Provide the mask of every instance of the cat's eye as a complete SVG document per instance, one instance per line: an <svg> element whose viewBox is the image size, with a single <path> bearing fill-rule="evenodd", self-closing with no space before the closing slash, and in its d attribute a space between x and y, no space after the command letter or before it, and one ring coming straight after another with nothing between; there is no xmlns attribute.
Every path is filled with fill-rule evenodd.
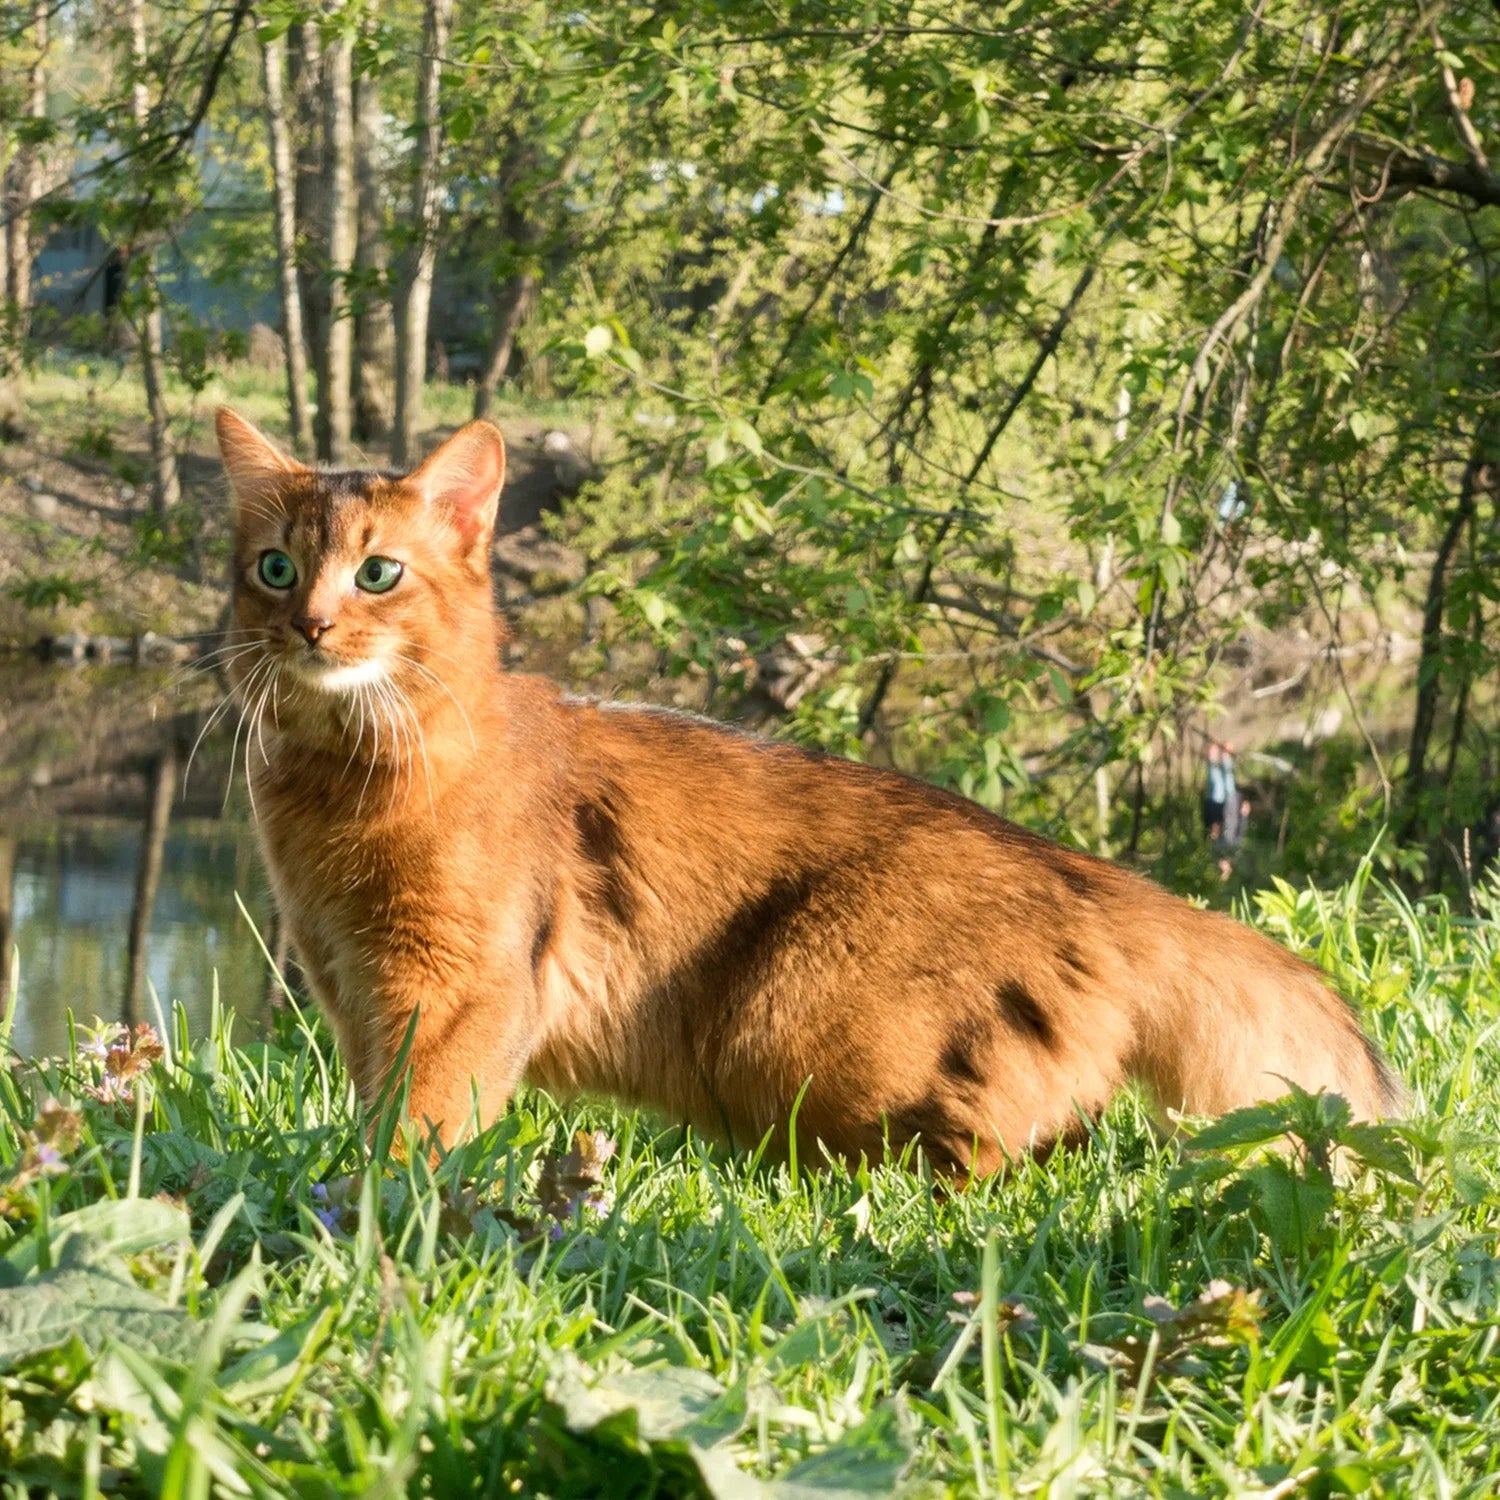
<svg viewBox="0 0 1500 1500"><path fill-rule="evenodd" d="M362 590L373 593L382 593L391 589L402 575L403 565L398 560L372 555L362 562L355 575L355 584Z"/></svg>
<svg viewBox="0 0 1500 1500"><path fill-rule="evenodd" d="M296 581L297 574L295 565L290 557L283 551L272 549L262 553L259 558L258 571L261 581L272 589L283 590L291 588Z"/></svg>

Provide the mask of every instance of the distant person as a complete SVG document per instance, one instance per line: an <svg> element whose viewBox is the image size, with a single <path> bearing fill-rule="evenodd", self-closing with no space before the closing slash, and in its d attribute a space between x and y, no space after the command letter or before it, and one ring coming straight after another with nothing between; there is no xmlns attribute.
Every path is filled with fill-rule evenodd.
<svg viewBox="0 0 1500 1500"><path fill-rule="evenodd" d="M1203 806L1204 827L1218 855L1218 869L1222 879L1229 879L1233 871L1233 854L1240 844L1249 810L1249 800L1242 796L1236 781L1233 756L1233 745L1226 742L1210 741L1206 750L1207 776Z"/></svg>
<svg viewBox="0 0 1500 1500"><path fill-rule="evenodd" d="M1216 740L1210 740L1206 747L1207 778L1202 806L1202 816L1204 829L1210 840L1217 841L1223 830L1225 804L1225 786L1223 772L1222 748Z"/></svg>

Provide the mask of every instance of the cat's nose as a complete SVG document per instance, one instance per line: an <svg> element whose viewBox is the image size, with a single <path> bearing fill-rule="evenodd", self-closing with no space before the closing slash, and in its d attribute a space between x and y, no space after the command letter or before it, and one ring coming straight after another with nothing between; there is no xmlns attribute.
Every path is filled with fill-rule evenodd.
<svg viewBox="0 0 1500 1500"><path fill-rule="evenodd" d="M310 645L316 645L320 637L333 627L333 621L321 617L299 616L293 618L292 624L304 637Z"/></svg>

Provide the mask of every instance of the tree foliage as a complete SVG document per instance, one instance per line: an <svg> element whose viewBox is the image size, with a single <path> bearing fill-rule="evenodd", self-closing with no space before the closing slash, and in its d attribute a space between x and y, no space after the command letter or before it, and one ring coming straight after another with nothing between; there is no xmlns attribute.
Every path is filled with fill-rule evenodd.
<svg viewBox="0 0 1500 1500"><path fill-rule="evenodd" d="M1254 643L1300 633L1306 649L1287 680L1321 676L1360 752L1349 805L1420 841L1477 819L1494 778L1496 452L1495 395L1496 11L1474 0L1395 7L1368 0L1176 0L1171 6L788 1L756 9L728 3L454 5L323 5L267 0L252 18L261 43L305 35L328 49L355 34L355 77L376 81L391 128L383 268L414 265L426 235L407 210L436 171L440 284L471 308L479 412L507 380L600 402L616 420L609 471L564 522L592 562L586 586L721 707L766 685L788 660L794 686L773 692L795 736L847 753L885 758L1118 850L1154 847L1154 808L1227 690L1280 692ZM164 235L190 211L205 152L186 143L262 127L256 40L233 12L160 9L148 66L161 104L135 126L118 69L70 126L121 143L93 172L128 172L123 235ZM1373 708L1365 656L1411 648L1399 716ZM349 279L394 293L402 275L317 261L324 294ZM108 12L65 5L75 41ZM7 98L23 83L7 53Z"/></svg>

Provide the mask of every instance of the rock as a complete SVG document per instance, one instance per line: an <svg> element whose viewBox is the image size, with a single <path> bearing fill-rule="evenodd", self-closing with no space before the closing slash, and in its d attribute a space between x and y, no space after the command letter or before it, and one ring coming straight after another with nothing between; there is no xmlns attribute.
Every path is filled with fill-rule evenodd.
<svg viewBox="0 0 1500 1500"><path fill-rule="evenodd" d="M125 658L133 654L132 642L128 638L105 636L92 636L87 639L87 654L90 659L97 662L108 662Z"/></svg>
<svg viewBox="0 0 1500 1500"><path fill-rule="evenodd" d="M64 635L45 639L39 644L43 655L56 662L78 664L86 659L88 644L87 637L76 632Z"/></svg>
<svg viewBox="0 0 1500 1500"><path fill-rule="evenodd" d="M56 520L60 512L61 504L57 497L42 490L35 490L27 495L27 508L32 517L40 521L51 523Z"/></svg>
<svg viewBox="0 0 1500 1500"><path fill-rule="evenodd" d="M284 370L286 353L284 339L275 329L264 323L259 322L252 325L248 333L246 361L254 368L278 372Z"/></svg>
<svg viewBox="0 0 1500 1500"><path fill-rule="evenodd" d="M571 436L564 431L554 430L544 434L541 445L554 473L558 490L567 495L575 494L594 473L594 467L587 457L579 452Z"/></svg>
<svg viewBox="0 0 1500 1500"><path fill-rule="evenodd" d="M45 488L40 476L34 474L27 474L21 481L22 485L29 491L36 494Z"/></svg>
<svg viewBox="0 0 1500 1500"><path fill-rule="evenodd" d="M195 655L196 649L192 644L159 635L151 631L147 631L133 642L135 660L139 664L172 664L188 661Z"/></svg>

